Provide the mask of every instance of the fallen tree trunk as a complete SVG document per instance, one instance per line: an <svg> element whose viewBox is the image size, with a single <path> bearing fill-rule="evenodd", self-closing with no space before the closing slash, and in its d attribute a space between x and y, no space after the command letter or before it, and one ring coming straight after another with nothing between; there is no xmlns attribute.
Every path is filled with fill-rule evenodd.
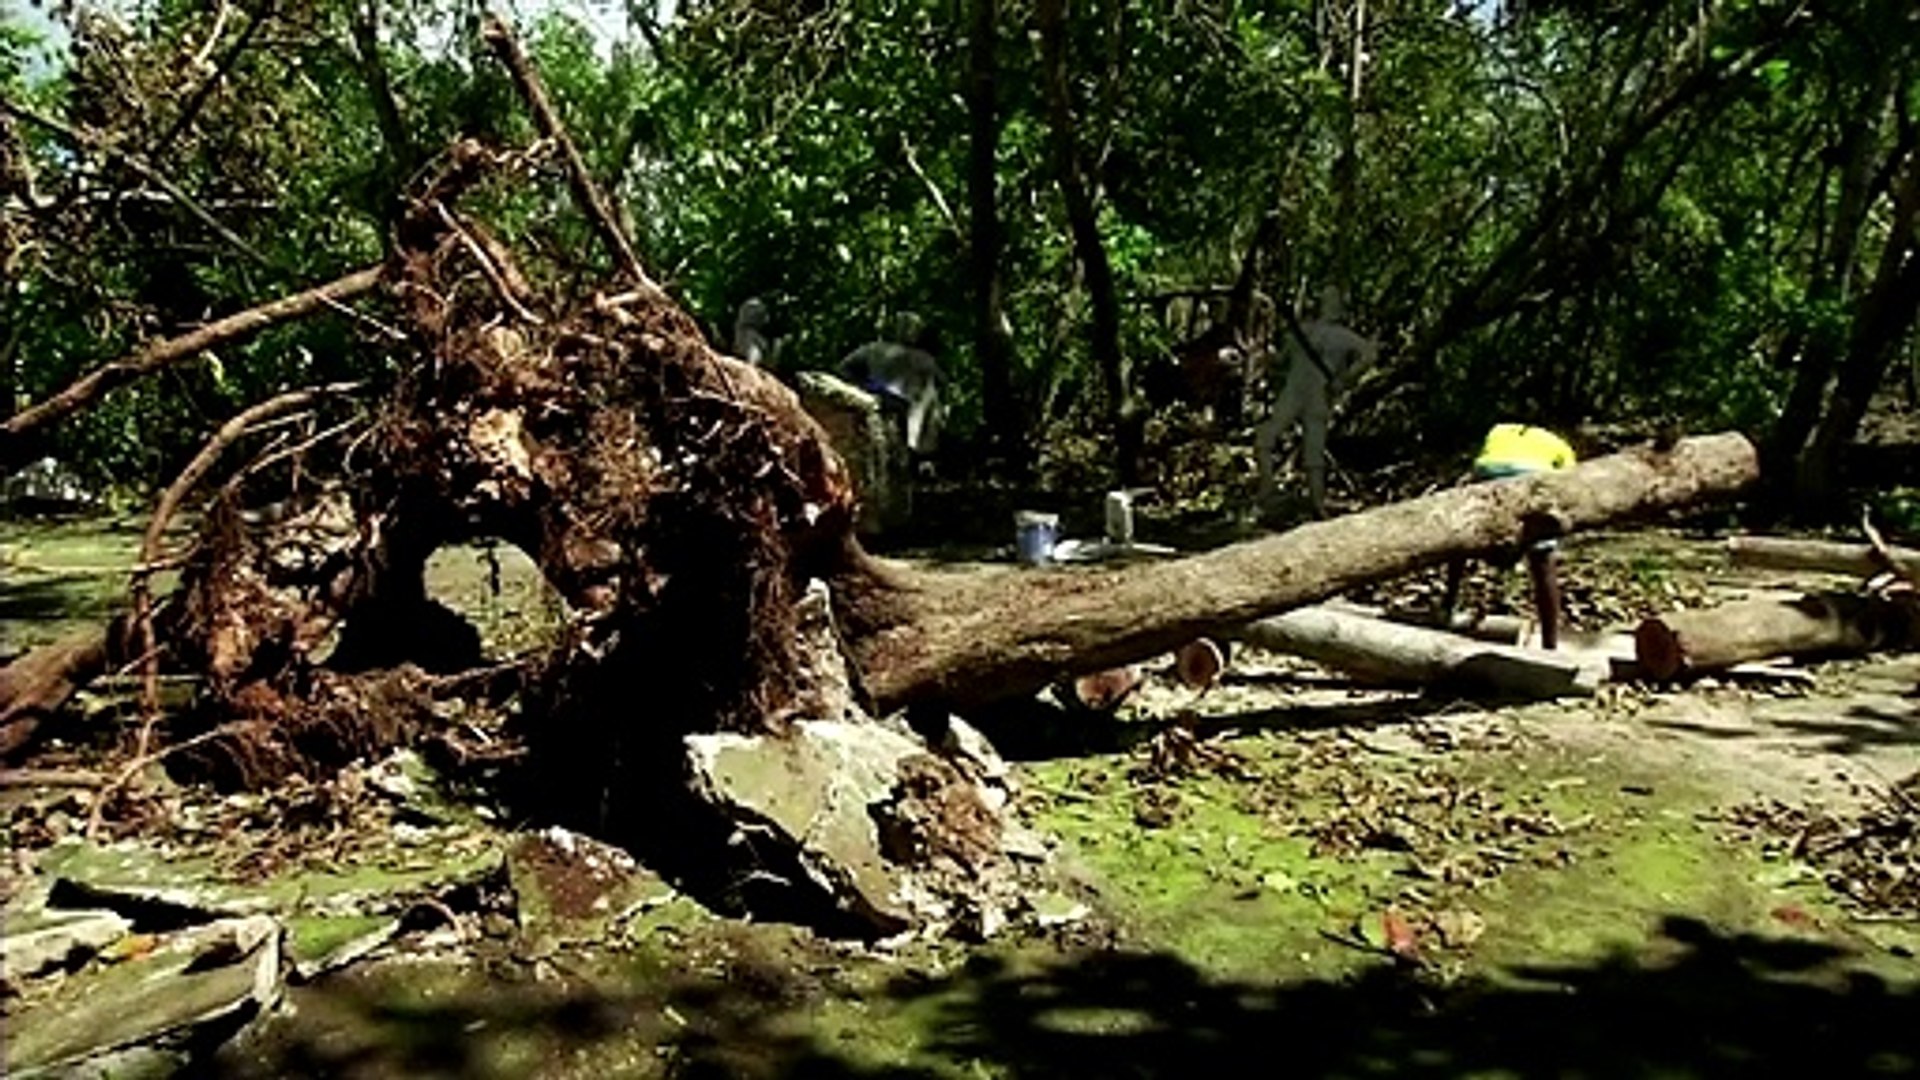
<svg viewBox="0 0 1920 1080"><path fill-rule="evenodd" d="M1431 686L1467 692L1530 698L1592 696L1611 671L1604 657L1562 653L1477 641L1442 631L1401 624L1318 606L1247 624L1233 635L1251 645L1303 657L1367 679L1390 684Z"/></svg>
<svg viewBox="0 0 1920 1080"><path fill-rule="evenodd" d="M884 709L933 701L960 709L1033 692L1064 670L1074 674L1116 667L1167 652L1198 636L1226 636L1248 622L1332 597L1363 583L1401 575L1458 558L1508 554L1537 539L1735 494L1758 479L1757 454L1747 438L1733 433L1682 440L1666 451L1645 448L1598 458L1564 471L1470 485L1326 521L1196 556L1122 571L1008 573L977 581L938 576L896 579L892 598L907 612L880 626L853 626L854 647L869 689Z"/></svg>
<svg viewBox="0 0 1920 1080"><path fill-rule="evenodd" d="M57 642L31 650L0 670L0 759L10 758L28 743L42 721L62 706L78 688L104 672L109 662L108 631L103 627L75 633Z"/></svg>
<svg viewBox="0 0 1920 1080"><path fill-rule="evenodd" d="M1635 632L1636 660L1642 672L1650 678L1666 680L1726 669L1745 662L1785 656L1801 658L1863 654L1881 649L1911 647L1919 638L1920 622L1912 606L1876 597L1842 593L1815 593L1790 601L1763 599L1741 601L1705 609L1677 612L1643 621Z"/></svg>
<svg viewBox="0 0 1920 1080"><path fill-rule="evenodd" d="M1815 571L1868 578L1891 569L1910 578L1920 576L1920 551L1897 547L1888 549L1889 560L1881 556L1871 545L1757 536L1736 536L1727 540L1727 550L1734 565L1761 569Z"/></svg>
<svg viewBox="0 0 1920 1080"><path fill-rule="evenodd" d="M1336 602L1324 605L1331 609L1353 615L1385 619L1391 622L1433 630L1439 630L1484 642L1507 645L1521 645L1530 631L1537 633L1537 629L1526 617L1501 613L1476 614L1457 610L1443 620L1440 612L1430 608L1396 607L1380 609Z"/></svg>

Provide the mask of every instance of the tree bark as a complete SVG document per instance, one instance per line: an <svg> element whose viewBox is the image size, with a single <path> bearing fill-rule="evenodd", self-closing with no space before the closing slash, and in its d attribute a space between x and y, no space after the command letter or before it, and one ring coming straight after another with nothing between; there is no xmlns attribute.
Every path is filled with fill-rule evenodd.
<svg viewBox="0 0 1920 1080"><path fill-rule="evenodd" d="M78 688L105 672L109 660L108 631L103 627L80 632L29 652L0 669L0 759L9 759L28 743L42 721L60 708Z"/></svg>
<svg viewBox="0 0 1920 1080"><path fill-rule="evenodd" d="M1840 163L1839 188L1832 220L1808 290L1808 305L1816 310L1826 304L1843 301L1851 294L1856 255L1871 204L1870 181L1876 170L1878 136L1893 111L1892 66L1883 64L1874 74L1873 84L1856 105L1834 120L1840 130L1832 149ZM1781 366L1794 365L1794 383L1767 442L1767 465L1782 476L1801 455L1818 421L1842 344L1835 329L1815 328L1809 332L1794 334L1783 344L1777 359ZM1864 123L1855 113L1855 109L1868 113Z"/></svg>
<svg viewBox="0 0 1920 1080"><path fill-rule="evenodd" d="M1592 696L1611 671L1605 658L1493 644L1435 630L1401 624L1317 606L1258 621L1240 629L1234 636L1249 644L1310 659L1331 667L1388 683L1418 685L1525 698Z"/></svg>
<svg viewBox="0 0 1920 1080"><path fill-rule="evenodd" d="M1916 611L1909 605L1847 593L1817 593L1790 601L1748 600L1700 610L1677 612L1643 621L1635 632L1636 660L1642 672L1653 679L1668 680L1728 668L1741 663L1783 656L1802 657L1864 654L1878 649L1910 647L1916 639Z"/></svg>
<svg viewBox="0 0 1920 1080"><path fill-rule="evenodd" d="M186 334L150 345L130 355L95 368L56 394L9 417L0 427L0 471L16 466L30 458L31 436L43 428L77 412L119 386L204 351L251 336L267 328L337 304L375 288L381 280L382 268L370 266L318 287L222 318Z"/></svg>
<svg viewBox="0 0 1920 1080"><path fill-rule="evenodd" d="M1839 492L1839 465L1842 449L1852 441L1899 345L1920 318L1920 156L1910 140L1905 148L1905 165L1895 183L1895 197L1886 237L1873 278L1856 307L1832 397L1795 474L1796 505L1817 510L1834 509Z"/></svg>
<svg viewBox="0 0 1920 1080"><path fill-rule="evenodd" d="M1393 577L1458 558L1511 554L1535 539L1736 494L1758 479L1757 454L1743 435L1726 434L1682 440L1666 453L1648 448L1597 458L1562 472L1471 485L1377 508L1187 558L1124 571L1006 573L992 576L898 575L891 588L895 617L852 635L867 687L883 709L933 702L960 709L1031 693L1056 676L1109 669L1167 652L1198 636L1222 636L1247 623L1337 595L1363 583Z"/></svg>
<svg viewBox="0 0 1920 1080"><path fill-rule="evenodd" d="M1889 549L1893 564L1889 567L1870 545L1756 536L1735 536L1726 541L1729 555L1734 565L1765 569L1814 571L1869 578L1890 569L1910 578L1920 579L1920 550L1896 547Z"/></svg>
<svg viewBox="0 0 1920 1080"><path fill-rule="evenodd" d="M997 0L971 0L966 95L969 118L968 177L969 219L969 257L974 348L981 373L983 407L990 440L1012 463L1016 472L1024 468L1024 435L1012 378L1013 344L1004 309L1004 284L1001 265L1003 234L997 203L997 154L1001 128L997 105L997 67L998 21Z"/></svg>
<svg viewBox="0 0 1920 1080"><path fill-rule="evenodd" d="M1092 308L1091 351L1101 377L1108 428L1115 441L1116 475L1123 486L1137 482L1143 418L1131 398L1127 367L1119 342L1119 306L1112 268L1099 231L1093 186L1082 163L1068 77L1066 50L1066 0L1039 0L1036 11L1051 141L1057 179Z"/></svg>

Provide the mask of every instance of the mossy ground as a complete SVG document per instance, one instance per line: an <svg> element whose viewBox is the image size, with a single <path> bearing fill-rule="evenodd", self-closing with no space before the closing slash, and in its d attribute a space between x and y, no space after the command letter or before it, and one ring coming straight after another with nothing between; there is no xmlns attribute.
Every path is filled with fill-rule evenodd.
<svg viewBox="0 0 1920 1080"><path fill-rule="evenodd" d="M1047 750L1020 764L1023 815L1054 836L1093 900L1092 922L998 939L988 945L919 944L886 951L820 940L794 928L721 919L684 900L647 906L597 941L503 932L482 948L394 955L292 989L293 1009L221 1053L219 1068L234 1075L469 1076L1134 1076L1138 1075L1535 1076L1913 1075L1920 1072L1914 927L1860 919L1803 866L1773 859L1723 824L1723 812L1768 778L1849 770L1853 751L1821 734L1863 708L1859 680L1823 678L1811 695L1778 702L1797 742L1759 724L1767 701L1708 688L1642 702L1484 710L1291 682L1240 656L1232 678L1201 704L1239 773L1141 778L1142 754ZM0 627L9 639L96 617L125 580L90 572L132 555L129 533L64 527L0 532L7 563ZM540 594L510 572L499 591L480 556L452 554L436 562L436 587L479 620L491 646L512 648ZM1589 563L1615 562L1631 590L1707 590L1700 548L1664 538L1638 552L1614 544ZM1876 726L1875 769L1920 765L1904 719ZM298 928L304 946L335 946L366 927L333 922ZM1171 711L1165 691L1124 718L1141 734ZM1730 732L1722 712L1764 729Z"/></svg>

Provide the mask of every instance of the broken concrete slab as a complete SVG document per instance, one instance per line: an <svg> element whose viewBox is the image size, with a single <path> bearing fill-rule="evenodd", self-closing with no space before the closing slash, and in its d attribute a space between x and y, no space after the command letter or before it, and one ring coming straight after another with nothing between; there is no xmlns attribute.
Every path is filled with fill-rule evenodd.
<svg viewBox="0 0 1920 1080"><path fill-rule="evenodd" d="M911 914L893 898L897 885L882 853L869 808L888 796L904 758L927 753L922 744L878 724L801 720L787 739L723 733L686 738L694 793L733 818L769 829L792 846L804 871L843 908L886 934L907 928Z"/></svg>
<svg viewBox="0 0 1920 1080"><path fill-rule="evenodd" d="M285 947L293 976L297 981L308 982L330 971L336 970L365 957L394 938L400 930L400 918L389 915L295 915L286 918L287 938Z"/></svg>
<svg viewBox="0 0 1920 1080"><path fill-rule="evenodd" d="M32 911L8 913L4 941L0 941L0 983L12 985L57 967L69 966L84 961L125 936L133 927L129 920L112 911L95 909L67 910L42 908Z"/></svg>
<svg viewBox="0 0 1920 1080"><path fill-rule="evenodd" d="M65 907L92 906L139 913L142 917L176 925L272 911L274 903L259 890L245 890L219 882L211 857L166 858L148 846L130 840L106 845L71 838L47 849L37 858L36 872L53 883L54 902Z"/></svg>
<svg viewBox="0 0 1920 1080"><path fill-rule="evenodd" d="M557 827L520 837L507 852L508 880L515 896L518 928L532 955L546 955L565 945L614 942L629 919L675 902L692 905L654 873L642 867L624 850Z"/></svg>
<svg viewBox="0 0 1920 1080"><path fill-rule="evenodd" d="M279 922L267 916L247 916L190 928L162 937L151 950L131 954L122 961L91 969L62 982L49 996L10 1019L4 1066L9 1076L42 1075L124 1049L178 1039L215 1026L242 1023L277 1001L282 988Z"/></svg>
<svg viewBox="0 0 1920 1080"><path fill-rule="evenodd" d="M360 862L319 869L297 868L253 884L227 881L209 856L165 856L139 843L96 844L75 840L59 843L39 855L36 871L51 882L58 906L106 908L166 925L180 925L224 917L266 913L355 914L384 913L405 905L409 897L482 881L501 870L501 854L496 840L485 833L452 829L434 832L431 844L398 844Z"/></svg>
<svg viewBox="0 0 1920 1080"><path fill-rule="evenodd" d="M1045 845L1005 820L1011 787L1005 764L976 731L956 721L936 751L898 727L874 722L800 721L785 738L725 734L692 736L687 741L693 791L750 835L769 837L791 856L811 885L882 937L916 929L936 934L953 927L980 937L992 936L1022 904L1025 879L1045 863Z"/></svg>

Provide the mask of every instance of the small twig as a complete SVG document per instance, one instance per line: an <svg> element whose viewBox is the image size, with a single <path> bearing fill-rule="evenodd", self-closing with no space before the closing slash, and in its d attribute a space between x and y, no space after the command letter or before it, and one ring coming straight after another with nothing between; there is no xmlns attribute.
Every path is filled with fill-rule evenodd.
<svg viewBox="0 0 1920 1080"><path fill-rule="evenodd" d="M97 836L107 803L141 771L173 754L211 741L215 739L266 726L263 720L243 720L230 722L177 743L149 753L139 754L116 774L96 795L90 813L85 837L90 840Z"/></svg>
<svg viewBox="0 0 1920 1080"><path fill-rule="evenodd" d="M106 782L104 777L97 773L78 771L22 768L16 769L0 770L0 788L21 787L97 787Z"/></svg>
<svg viewBox="0 0 1920 1080"><path fill-rule="evenodd" d="M330 297L321 297L321 303L332 310L368 327L378 332L389 339L398 342L408 341L408 335L403 331L383 321Z"/></svg>
<svg viewBox="0 0 1920 1080"><path fill-rule="evenodd" d="M967 237L966 231L946 198L921 165L911 140L903 142L905 160L910 170L922 183L926 188L937 209L955 235L964 242Z"/></svg>
<svg viewBox="0 0 1920 1080"><path fill-rule="evenodd" d="M263 455L243 468L226 486L230 490L249 477L288 457L303 453L320 443L325 442L364 422L365 417L356 416L332 426L295 444L283 447Z"/></svg>
<svg viewBox="0 0 1920 1080"><path fill-rule="evenodd" d="M484 275L500 299L508 305L521 320L532 325L543 325L544 321L523 304L509 285L501 270L483 247L443 203L436 200L433 205L442 223L459 238L471 257L478 263Z"/></svg>

